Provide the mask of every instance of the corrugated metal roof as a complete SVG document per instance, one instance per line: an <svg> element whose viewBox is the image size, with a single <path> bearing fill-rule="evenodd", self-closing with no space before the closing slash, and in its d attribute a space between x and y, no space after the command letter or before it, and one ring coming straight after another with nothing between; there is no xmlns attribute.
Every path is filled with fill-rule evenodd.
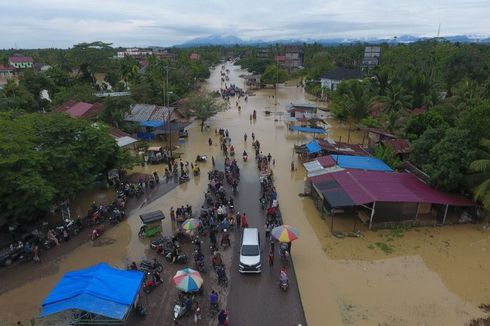
<svg viewBox="0 0 490 326"><path fill-rule="evenodd" d="M123 147L134 143L137 142L138 142L138 140L133 138L129 136L122 136L124 137L116 138L117 145L120 147Z"/></svg>
<svg viewBox="0 0 490 326"><path fill-rule="evenodd" d="M463 197L442 192L435 189L424 183L411 173L388 173L376 171L345 170L313 177L310 179L316 188L323 192L327 189L324 184L335 180L339 186L336 191L343 191L352 201L356 205L361 205L376 202L394 202L427 203L457 206L473 206L474 202Z"/></svg>

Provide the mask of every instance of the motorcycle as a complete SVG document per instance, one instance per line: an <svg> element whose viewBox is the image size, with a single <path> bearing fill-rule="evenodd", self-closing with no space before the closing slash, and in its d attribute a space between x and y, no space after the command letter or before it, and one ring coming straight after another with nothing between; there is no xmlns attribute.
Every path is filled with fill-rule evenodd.
<svg viewBox="0 0 490 326"><path fill-rule="evenodd" d="M189 179L190 181L189 176L185 175L183 175L179 177L179 184L182 184L189 181Z"/></svg>
<svg viewBox="0 0 490 326"><path fill-rule="evenodd" d="M194 161L199 162L206 162L207 160L207 156L205 155L197 155L196 160Z"/></svg>
<svg viewBox="0 0 490 326"><path fill-rule="evenodd" d="M163 265L154 258L153 261L148 260L144 260L140 262L140 269L148 271L152 271L156 270L159 274L160 273L163 271Z"/></svg>
<svg viewBox="0 0 490 326"><path fill-rule="evenodd" d="M180 302L177 300L175 305L174 306L174 323L177 324L179 319L181 319L187 313L187 309L184 303Z"/></svg>
<svg viewBox="0 0 490 326"><path fill-rule="evenodd" d="M176 258L173 262L172 251L164 251L164 256L167 261L176 264L186 264L187 262L187 257L185 253L181 252L178 253Z"/></svg>
<svg viewBox="0 0 490 326"><path fill-rule="evenodd" d="M167 250L173 250L174 247L179 248L180 248L180 244L177 240L173 240L173 241L167 237L162 237L151 242L150 247L154 250L158 250L160 247L160 250L166 249Z"/></svg>
<svg viewBox="0 0 490 326"><path fill-rule="evenodd" d="M144 283L143 287L143 291L147 294L151 293L151 292L161 284L163 283L160 281L158 281L152 278Z"/></svg>
<svg viewBox="0 0 490 326"><path fill-rule="evenodd" d="M146 310L141 303L138 303L134 308L135 312L141 316L145 317L147 314Z"/></svg>
<svg viewBox="0 0 490 326"><path fill-rule="evenodd" d="M246 162L247 162L248 158L248 156L246 155L243 156L243 161Z"/></svg>
<svg viewBox="0 0 490 326"><path fill-rule="evenodd" d="M282 243L279 249L280 249L280 256L281 260L284 264L288 264L289 262L289 252L286 244L284 243Z"/></svg>
<svg viewBox="0 0 490 326"><path fill-rule="evenodd" d="M216 268L216 270L218 277L218 284L223 286L226 287L228 286L228 279L226 273L226 272L223 266L220 266Z"/></svg>
<svg viewBox="0 0 490 326"><path fill-rule="evenodd" d="M279 282L279 286L285 293L288 290L289 284L288 280L280 280Z"/></svg>
<svg viewBox="0 0 490 326"><path fill-rule="evenodd" d="M104 232L104 230L103 226L101 226L93 229L91 236L91 240L94 241L100 237Z"/></svg>

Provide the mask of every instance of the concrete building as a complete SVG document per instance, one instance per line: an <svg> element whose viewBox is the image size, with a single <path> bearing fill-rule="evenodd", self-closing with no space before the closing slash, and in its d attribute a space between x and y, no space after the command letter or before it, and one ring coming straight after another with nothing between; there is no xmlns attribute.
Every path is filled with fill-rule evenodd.
<svg viewBox="0 0 490 326"><path fill-rule="evenodd" d="M334 91L341 82L347 80L358 79L356 80L362 79L362 73L357 70L340 67L331 71L324 75L321 79L321 87Z"/></svg>
<svg viewBox="0 0 490 326"><path fill-rule="evenodd" d="M381 56L381 47L377 46L367 46L365 49L364 55L362 63L362 70L368 72L373 68L379 65Z"/></svg>
<svg viewBox="0 0 490 326"><path fill-rule="evenodd" d="M28 57L20 55L17 55L9 57L9 64L15 68L17 69L21 69L32 68L34 63L34 61L32 57Z"/></svg>

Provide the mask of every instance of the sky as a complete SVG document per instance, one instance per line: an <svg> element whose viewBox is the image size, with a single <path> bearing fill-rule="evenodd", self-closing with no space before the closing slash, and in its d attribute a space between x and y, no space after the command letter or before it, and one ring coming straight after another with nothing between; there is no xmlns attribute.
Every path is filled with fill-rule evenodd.
<svg viewBox="0 0 490 326"><path fill-rule="evenodd" d="M463 35L489 36L490 30L490 0L292 0L73 0L20 0L16 1L0 0L0 11L2 15L0 22L0 48L44 48L49 47L66 48L81 42L104 41L112 43L116 46L169 46L183 43L194 38L212 35L234 35L246 40L311 39L343 38L348 39L389 38L402 35L436 36L440 24L440 36Z"/></svg>

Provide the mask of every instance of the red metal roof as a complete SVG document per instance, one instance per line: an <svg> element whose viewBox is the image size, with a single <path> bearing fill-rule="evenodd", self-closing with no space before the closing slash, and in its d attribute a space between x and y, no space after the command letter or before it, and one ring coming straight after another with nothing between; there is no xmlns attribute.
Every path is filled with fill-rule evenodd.
<svg viewBox="0 0 490 326"><path fill-rule="evenodd" d="M103 108L102 103L97 103L93 104L82 102L76 102L71 100L64 103L57 108L52 111L54 112L67 113L72 117L77 118L90 119L95 117Z"/></svg>
<svg viewBox="0 0 490 326"><path fill-rule="evenodd" d="M445 193L437 190L424 183L411 173L398 173L394 172L390 173L375 171L347 170L340 171L313 177L311 179L314 184L320 186L325 183L335 181L346 195L351 198L352 202L356 205L361 205L376 202L396 202L427 203L458 206L473 206L474 202L463 197Z"/></svg>
<svg viewBox="0 0 490 326"><path fill-rule="evenodd" d="M117 138L126 137L131 137L131 135L121 130L114 127L110 127L109 129L109 133L113 136Z"/></svg>
<svg viewBox="0 0 490 326"><path fill-rule="evenodd" d="M334 166L337 164L335 160L330 156L332 155L329 155L325 156L317 157L316 160L325 168Z"/></svg>
<svg viewBox="0 0 490 326"><path fill-rule="evenodd" d="M407 139L386 139L382 141L382 144L386 147L390 148L395 154L401 154L410 153L410 147L411 145L409 140Z"/></svg>
<svg viewBox="0 0 490 326"><path fill-rule="evenodd" d="M20 63L33 62L33 58L32 57L18 56L11 56L13 57L9 57L9 62Z"/></svg>
<svg viewBox="0 0 490 326"><path fill-rule="evenodd" d="M9 65L2 65L4 64L0 65L0 71L11 71L15 70L15 68Z"/></svg>

